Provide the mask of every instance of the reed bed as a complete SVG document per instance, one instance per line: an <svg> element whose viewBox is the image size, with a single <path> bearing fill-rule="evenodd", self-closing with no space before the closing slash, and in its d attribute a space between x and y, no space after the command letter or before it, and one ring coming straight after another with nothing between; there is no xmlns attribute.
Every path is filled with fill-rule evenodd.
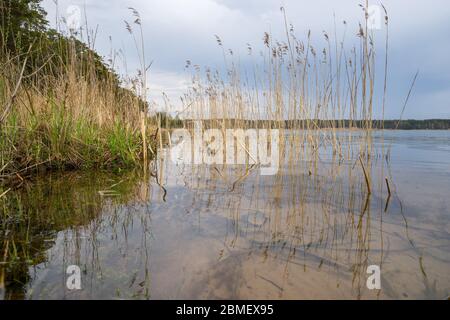
<svg viewBox="0 0 450 320"><path fill-rule="evenodd" d="M289 25L285 10L280 8L284 21L286 38L282 40L274 39L267 31L263 36L263 50L256 55L251 45L247 45L250 54L257 62L251 67L242 68L232 50L227 50L220 37L216 36L217 42L224 55L225 73L206 67L204 73L199 65L187 61L186 67L192 70L192 82L189 92L182 98L184 127L194 129L194 121L201 122L203 128L216 128L224 131L228 128L278 129L281 133L280 158L285 159L290 158L290 166L303 159L309 165L304 171L317 174L317 164L321 151L331 152L338 167L341 162L355 162L366 184L366 192L371 193L372 168L371 160L387 150L372 150L372 129L383 129L384 119L373 119L376 109L384 116L387 87L388 59L388 16L385 10L386 44L383 54L376 53L374 30L370 29L367 1L365 6L361 5L363 19L357 30L347 30L347 23L343 20L344 34L339 36L336 31L322 34L324 47L314 47L312 43L317 43L309 30L304 41L298 37L293 25ZM384 60L384 75L376 75L385 82L380 87L384 90L376 93L375 71L379 56ZM347 34L356 34L355 38L350 40L351 46L346 44Z"/></svg>
<svg viewBox="0 0 450 320"><path fill-rule="evenodd" d="M393 188L392 177L388 176L389 148L373 146L373 130L383 128L384 118L374 120L374 114L384 114L387 90L388 56L388 16L385 12L386 40L383 55L376 52L374 31L369 28L368 2L362 8L363 21L356 30L345 31L356 36L350 51L345 43L346 37L324 32L322 36L325 44L323 48L313 47L313 35L308 31L305 40L299 40L293 26L288 25L285 9L281 8L286 28L286 39L277 41L268 33L264 33L263 40L264 50L254 58L263 60L250 68L242 68L232 50L227 50L220 36L215 39L225 58L225 72L206 68L204 73L199 65L187 60L187 68L193 71L190 91L183 97L184 127L193 131L198 122L203 129L215 128L224 131L230 128L280 130L280 167L276 175L267 177L259 176L257 168L248 157L246 166L232 166L224 164L187 166L181 170L186 177L185 183L198 192L198 203L209 203L211 213L225 209L232 224L230 233L225 242L232 251L242 234L246 234L249 221L241 216L255 212L264 223L255 232L253 241L263 255L286 260L286 273L289 265L307 265L304 261L308 257L333 269L351 271L352 281L359 298L364 290L366 266L374 262L381 266L384 262L382 224L382 215L387 211ZM385 64L384 75L374 75L379 56ZM376 92L376 79L382 79L381 92ZM250 140L237 147L248 151ZM212 194L221 194L215 201L209 200ZM377 254L369 250L374 246L381 248ZM377 201L384 198L387 204L379 206ZM249 54L253 55L254 49L249 45ZM380 215L374 216L375 209ZM381 224L381 235L378 228Z"/></svg>
<svg viewBox="0 0 450 320"><path fill-rule="evenodd" d="M138 80L132 82L130 78L127 89L115 72L89 46L82 43L73 35L50 35L42 34L34 40L28 49L16 49L13 53L2 29L0 68L0 181L21 180L23 176L38 169L63 169L143 167L148 160L152 142L147 139L151 132L148 123L148 106ZM57 47L49 49L49 43ZM21 43L15 43L14 48L18 47Z"/></svg>

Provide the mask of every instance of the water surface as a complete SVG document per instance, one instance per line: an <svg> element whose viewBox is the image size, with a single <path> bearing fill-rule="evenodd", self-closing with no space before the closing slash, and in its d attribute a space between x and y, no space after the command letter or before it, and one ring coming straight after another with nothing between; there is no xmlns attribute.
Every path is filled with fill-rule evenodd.
<svg viewBox="0 0 450 320"><path fill-rule="evenodd" d="M51 174L35 179L0 202L3 211L0 229L0 281L3 277L5 299L316 299L416 299L420 298L445 299L450 293L450 131L387 131L373 133L374 156L372 162L373 190L369 197L358 163L350 156L340 158L325 150L310 158L284 162L276 176L262 176L254 168L213 166L184 166L174 164L163 149L147 172L75 172ZM82 271L82 290L66 289L66 270L68 265L79 265ZM368 265L380 265L382 290L369 290L366 286ZM388 196L385 177L389 180L392 194Z"/></svg>

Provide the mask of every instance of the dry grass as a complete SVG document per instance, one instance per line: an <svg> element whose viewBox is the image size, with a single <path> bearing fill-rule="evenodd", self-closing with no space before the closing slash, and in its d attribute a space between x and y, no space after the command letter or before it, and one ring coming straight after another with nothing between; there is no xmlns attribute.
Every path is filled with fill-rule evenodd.
<svg viewBox="0 0 450 320"><path fill-rule="evenodd" d="M24 75L24 69L27 64L27 56L14 56L3 47L0 63L0 181L25 174L37 168L67 168L108 167L118 168L145 165L149 157L147 153L151 143L146 138L150 133L147 117L148 106L144 101L145 91L129 90L122 88L113 72L106 73L98 70L98 62L91 52L81 52L75 48L75 42L70 40L63 43L57 55L68 59L64 62L52 59L29 74ZM39 73L44 67L47 73ZM146 87L145 81L139 88Z"/></svg>

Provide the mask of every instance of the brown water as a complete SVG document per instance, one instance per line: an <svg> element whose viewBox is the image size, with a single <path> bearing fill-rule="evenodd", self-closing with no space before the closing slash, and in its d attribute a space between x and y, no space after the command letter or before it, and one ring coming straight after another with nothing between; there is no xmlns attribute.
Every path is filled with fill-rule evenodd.
<svg viewBox="0 0 450 320"><path fill-rule="evenodd" d="M450 292L450 131L385 131L383 139L380 132L374 135L374 149L391 149L387 154L374 152L372 174L374 178L372 194L368 197L360 167L350 160L340 161L325 151L314 159L293 161L284 164L276 176L260 176L258 170L243 167L191 166L175 165L162 151L148 172L101 172L53 174L38 179L0 201L0 282L4 287L1 293L5 299L254 299L378 299L445 299ZM68 290L66 286L66 267L77 264L81 269L82 290ZM381 290L369 290L366 286L368 265L379 265L381 269ZM387 175L391 184L392 194L389 200L384 179Z"/></svg>

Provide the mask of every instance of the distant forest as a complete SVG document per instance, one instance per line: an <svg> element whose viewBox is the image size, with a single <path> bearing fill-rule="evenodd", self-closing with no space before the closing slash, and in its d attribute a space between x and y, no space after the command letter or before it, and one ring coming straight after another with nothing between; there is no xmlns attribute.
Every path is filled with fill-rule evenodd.
<svg viewBox="0 0 450 320"><path fill-rule="evenodd" d="M400 120L402 121L394 120L384 120L384 128L387 129L415 130L450 130L450 119L428 119L426 120ZM396 126L398 122L398 127ZM375 126L378 127L380 126Z"/></svg>
<svg viewBox="0 0 450 320"><path fill-rule="evenodd" d="M279 121L261 120L243 120L229 119L225 121L226 127L232 127L241 126L257 128L258 127L266 127L305 128L367 128L369 123L363 120L288 120L284 121L284 127ZM437 119L415 120L409 119L407 120L372 120L372 129L379 129L418 130L450 130L450 119ZM160 118L162 126L168 128L178 128L193 121L192 119L187 119L173 118L165 113L161 112L156 115ZM203 120L204 127L217 127L217 122L222 123L222 119L212 120Z"/></svg>

